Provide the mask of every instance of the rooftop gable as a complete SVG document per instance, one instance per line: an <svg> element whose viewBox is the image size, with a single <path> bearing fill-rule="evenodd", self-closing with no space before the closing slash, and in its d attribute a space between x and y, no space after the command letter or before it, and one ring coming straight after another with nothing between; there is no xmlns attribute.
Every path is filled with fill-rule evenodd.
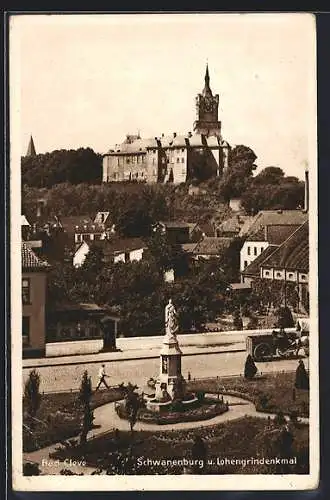
<svg viewBox="0 0 330 500"><path fill-rule="evenodd" d="M280 268L300 270L307 273L309 269L309 225L307 220L277 248L263 263L263 267L274 268Z"/></svg>
<svg viewBox="0 0 330 500"><path fill-rule="evenodd" d="M22 242L21 247L22 269L24 271L34 270L35 271L44 271L50 268L49 262L44 261L37 256L29 246Z"/></svg>

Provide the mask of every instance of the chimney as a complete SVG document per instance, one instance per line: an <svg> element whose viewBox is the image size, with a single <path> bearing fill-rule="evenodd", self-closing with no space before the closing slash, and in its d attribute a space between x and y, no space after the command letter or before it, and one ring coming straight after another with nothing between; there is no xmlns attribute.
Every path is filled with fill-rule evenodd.
<svg viewBox="0 0 330 500"><path fill-rule="evenodd" d="M304 211L308 212L309 210L309 175L308 168L306 168L305 171L305 183L304 202Z"/></svg>

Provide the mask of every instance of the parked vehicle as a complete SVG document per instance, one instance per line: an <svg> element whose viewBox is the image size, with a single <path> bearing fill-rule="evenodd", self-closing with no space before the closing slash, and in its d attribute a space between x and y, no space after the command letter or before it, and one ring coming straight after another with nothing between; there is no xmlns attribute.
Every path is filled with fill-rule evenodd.
<svg viewBox="0 0 330 500"><path fill-rule="evenodd" d="M305 355L309 356L309 335L302 335L299 329L295 332L287 332L283 329L278 330L274 330L270 333L257 333L248 336L246 340L246 347L247 353L251 355L254 361L264 361L276 357L285 358L294 356L297 357L301 349L303 349Z"/></svg>

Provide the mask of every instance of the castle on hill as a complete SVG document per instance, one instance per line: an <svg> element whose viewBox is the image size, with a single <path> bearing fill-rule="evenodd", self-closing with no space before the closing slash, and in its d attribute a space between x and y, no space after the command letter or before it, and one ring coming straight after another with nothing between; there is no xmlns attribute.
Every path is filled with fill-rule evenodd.
<svg viewBox="0 0 330 500"><path fill-rule="evenodd" d="M195 176L197 171L203 170L209 172L214 176L220 176L228 167L228 156L230 148L229 144L223 140L221 133L221 123L218 119L219 95L213 95L210 85L209 69L206 67L204 90L196 98L196 120L193 127L193 131L185 135L179 135L175 132L168 136L163 135L143 140L139 135L127 135L123 143L112 146L107 153L103 155L103 182L137 181L151 183L164 183L171 182L175 184L184 183Z"/></svg>

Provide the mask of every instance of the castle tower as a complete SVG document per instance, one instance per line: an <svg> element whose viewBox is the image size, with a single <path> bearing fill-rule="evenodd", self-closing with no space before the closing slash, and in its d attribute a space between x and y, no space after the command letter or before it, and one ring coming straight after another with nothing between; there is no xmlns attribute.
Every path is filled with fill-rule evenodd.
<svg viewBox="0 0 330 500"><path fill-rule="evenodd" d="M208 65L206 66L205 83L202 93L197 95L196 100L196 105L197 119L194 123L194 132L208 137L211 136L221 137L221 123L218 119L219 94L213 95L210 86L210 81Z"/></svg>
<svg viewBox="0 0 330 500"><path fill-rule="evenodd" d="M36 152L34 143L32 135L31 134L26 156L32 157L36 156Z"/></svg>

